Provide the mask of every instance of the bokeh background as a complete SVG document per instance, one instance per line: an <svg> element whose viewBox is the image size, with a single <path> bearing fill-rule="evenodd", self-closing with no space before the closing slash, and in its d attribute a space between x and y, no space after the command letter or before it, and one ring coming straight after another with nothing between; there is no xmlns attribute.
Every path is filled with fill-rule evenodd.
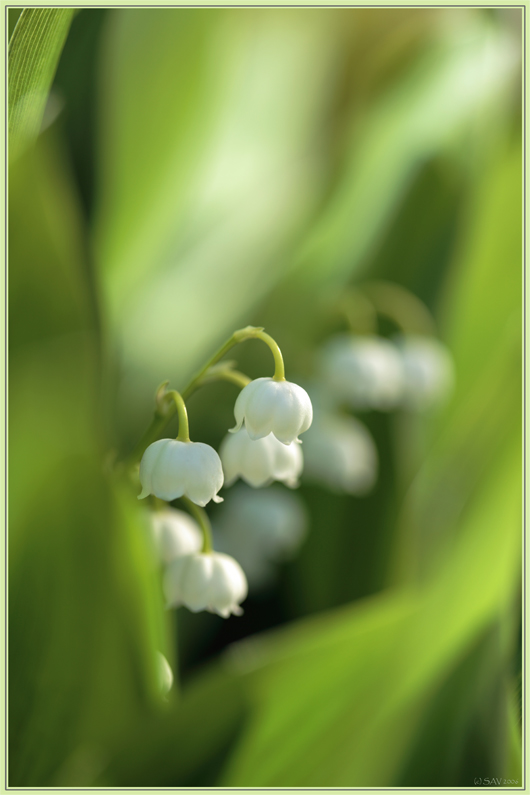
<svg viewBox="0 0 530 795"><path fill-rule="evenodd" d="M521 785L521 350L522 320L521 9L163 9L60 9L41 21L45 35L31 37L37 11L11 11L10 81L9 332L9 781L12 786L454 787L493 777ZM310 382L321 343L346 327L337 306L345 290L379 278L404 287L425 303L454 359L457 383L451 399L435 412L365 412L361 417L377 444L380 477L367 496L342 495L305 481L297 492L310 520L299 554L278 567L271 585L249 595L241 619L166 610L135 490L118 465L151 421L155 388L166 379L178 390L236 327L262 325L282 346L289 380ZM216 383L188 401L192 438L217 446L232 423L236 387ZM239 368L253 377L272 374L270 352L256 341L233 350ZM156 652L168 658L176 680L167 698L160 694ZM214 525L218 506L207 506Z"/></svg>

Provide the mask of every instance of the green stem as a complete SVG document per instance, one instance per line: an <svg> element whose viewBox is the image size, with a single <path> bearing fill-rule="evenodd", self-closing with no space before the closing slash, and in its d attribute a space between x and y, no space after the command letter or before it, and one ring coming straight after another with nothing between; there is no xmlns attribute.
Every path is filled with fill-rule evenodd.
<svg viewBox="0 0 530 795"><path fill-rule="evenodd" d="M259 332L252 336L263 341L268 345L273 355L275 364L275 370L273 379L277 381L285 381L285 370L282 353L279 347L273 338L262 330L259 330Z"/></svg>
<svg viewBox="0 0 530 795"><path fill-rule="evenodd" d="M193 502L187 496L182 496L180 499L198 523L201 529L203 536L203 542L202 553L205 554L213 552L213 545L211 524L205 511Z"/></svg>
<svg viewBox="0 0 530 795"><path fill-rule="evenodd" d="M387 317L391 320L405 333L416 333L431 336L435 334L435 325L431 314L423 302L403 287L390 282L376 281L364 284L360 287L373 304L378 313Z"/></svg>
<svg viewBox="0 0 530 795"><path fill-rule="evenodd" d="M217 351L206 363L192 379L182 392L182 396L187 399L197 387L203 379L209 369L219 362L222 357L234 346L249 339L260 339L267 344L273 353L275 364L274 380L285 380L284 364L282 355L278 345L272 337L264 332L263 327L256 327L248 326L244 328L236 331L232 335Z"/></svg>
<svg viewBox="0 0 530 795"><path fill-rule="evenodd" d="M175 390L171 390L166 393L166 396L171 398L175 402L176 410L178 414L179 428L179 432L177 437L177 441L188 442L190 441L189 432L189 424L186 406L183 398L180 393Z"/></svg>
<svg viewBox="0 0 530 795"><path fill-rule="evenodd" d="M377 314L373 303L359 290L352 288L345 292L338 304L337 307L344 315L353 333L362 333L373 334L377 333Z"/></svg>
<svg viewBox="0 0 530 795"><path fill-rule="evenodd" d="M274 380L279 381L285 380L285 371L283 359L280 349L275 340L260 327L248 326L234 332L231 337L227 340L197 373L180 393L173 390L165 392L166 382L157 389L157 409L150 425L126 460L130 464L135 463L149 445L156 440L177 411L179 412L179 441L189 441L188 419L184 402L201 384L210 383L219 379L227 380L242 388L250 382L247 376L228 367L224 369L218 369L215 373L209 372L230 349L236 345L249 339L259 339L266 343L273 354L275 365ZM166 402L167 395L173 397L174 406L168 406Z"/></svg>
<svg viewBox="0 0 530 795"><path fill-rule="evenodd" d="M250 383L251 379L247 376L239 371L230 369L222 370L220 369L211 374L207 373L198 385L201 386L209 383L213 383L218 380L224 380L234 384L242 389Z"/></svg>

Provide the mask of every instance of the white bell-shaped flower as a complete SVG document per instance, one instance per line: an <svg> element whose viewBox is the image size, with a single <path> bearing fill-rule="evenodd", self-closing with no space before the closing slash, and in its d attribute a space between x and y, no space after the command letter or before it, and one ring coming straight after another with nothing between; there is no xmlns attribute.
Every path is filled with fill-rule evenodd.
<svg viewBox="0 0 530 795"><path fill-rule="evenodd" d="M161 653L157 651L157 657L158 679L159 687L163 695L166 695L172 687L174 679L172 670L165 656Z"/></svg>
<svg viewBox="0 0 530 795"><path fill-rule="evenodd" d="M310 399L306 391L296 384L286 381L278 381L268 376L251 381L240 393L236 401L234 409L236 425L230 432L237 432L244 423L250 439L255 440L265 437L272 433L283 444L290 444L311 425L313 412Z"/></svg>
<svg viewBox="0 0 530 795"><path fill-rule="evenodd" d="M216 552L191 554L174 560L166 569L163 582L164 591L169 607L184 605L193 612L206 610L226 618L231 614L242 615L242 610L239 605L247 596L248 588L245 574L235 559L225 554Z"/></svg>
<svg viewBox="0 0 530 795"><path fill-rule="evenodd" d="M219 452L223 467L226 486L231 486L239 476L254 488L260 488L268 485L275 480L284 483L291 488L296 487L303 467L303 458L301 445L296 442L287 445L282 443L272 434L253 441L249 436L246 428L242 428L233 434L228 434L221 444Z"/></svg>
<svg viewBox="0 0 530 795"><path fill-rule="evenodd" d="M443 402L450 394L454 386L454 365L451 355L446 347L435 338L416 335L407 335L395 339L402 361L405 377L404 381L403 406L415 410L427 409Z"/></svg>
<svg viewBox="0 0 530 795"><path fill-rule="evenodd" d="M189 514L170 507L155 511L150 514L151 532L157 556L161 563L167 564L178 557L200 551L202 547L203 540L202 533L197 523Z"/></svg>
<svg viewBox="0 0 530 795"><path fill-rule="evenodd" d="M399 352L393 343L383 338L371 336L338 335L329 340L321 352L320 363L321 376L339 401L344 401L354 409L368 409L391 410L399 403L402 397L404 385L403 365Z"/></svg>
<svg viewBox="0 0 530 795"><path fill-rule="evenodd" d="M315 413L314 423L305 438L304 445L305 463L304 478L310 481L321 483L333 492L360 495L367 493L373 486L377 478L378 464L377 450L373 440L366 427L353 417L319 411Z"/></svg>
<svg viewBox="0 0 530 795"><path fill-rule="evenodd" d="M193 502L203 507L211 500L218 502L223 501L217 494L223 484L223 474L221 461L216 451L211 447L203 443L185 442L172 439L162 439L151 444L145 451L141 461L139 473L142 491L137 499L142 499L151 494L166 501L171 501L184 495Z"/></svg>
<svg viewBox="0 0 530 795"><path fill-rule="evenodd" d="M278 564L292 557L297 551L306 537L308 526L307 511L303 502L296 493L289 492L279 485L261 490L256 490L240 482L228 493L224 505L216 512L214 527L215 546L224 552L236 555L248 579L251 589L258 590L265 588L273 581L276 575Z"/></svg>

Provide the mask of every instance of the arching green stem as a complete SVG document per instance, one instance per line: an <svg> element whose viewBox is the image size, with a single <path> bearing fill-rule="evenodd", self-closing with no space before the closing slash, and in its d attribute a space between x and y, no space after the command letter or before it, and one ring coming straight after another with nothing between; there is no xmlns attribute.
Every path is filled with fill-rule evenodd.
<svg viewBox="0 0 530 795"><path fill-rule="evenodd" d="M179 432L177 437L177 441L188 442L190 441L188 416L186 406L183 397L175 390L171 390L166 393L166 396L171 398L175 402L179 423Z"/></svg>
<svg viewBox="0 0 530 795"><path fill-rule="evenodd" d="M233 370L229 363L223 363L218 368L214 367L233 346L250 339L260 339L268 345L274 357L275 367L273 378L277 381L285 381L285 371L283 359L280 349L275 340L260 327L248 326L234 332L231 336L204 365L180 393L173 390L166 391L167 381L159 387L156 394L157 407L152 422L127 459L127 463L132 464L138 460L149 445L156 440L178 410L179 416L179 441L189 441L189 434L187 413L184 401L200 386L220 379L228 381L243 389L251 380L242 373ZM172 398L172 402L168 404L168 397Z"/></svg>
<svg viewBox="0 0 530 795"><path fill-rule="evenodd" d="M218 363L223 356L236 345L250 339L260 339L267 344L274 356L275 366L274 379L280 381L285 380L285 369L282 355L279 347L273 338L265 332L262 327L256 327L248 326L234 332L230 338L221 346L192 379L182 392L183 397L187 399L190 395L200 384L203 380L208 370Z"/></svg>
<svg viewBox="0 0 530 795"><path fill-rule="evenodd" d="M186 496L182 496L181 499L187 509L197 521L201 529L203 536L203 540L202 553L211 553L213 550L213 545L211 524L205 511L193 502Z"/></svg>
<svg viewBox="0 0 530 795"><path fill-rule="evenodd" d="M285 381L285 369L283 359L280 348L272 337L260 329L259 333L255 334L255 338L259 339L266 343L270 349L273 355L275 364L275 371L273 377L274 380L279 381Z"/></svg>
<svg viewBox="0 0 530 795"><path fill-rule="evenodd" d="M242 389L250 383L251 379L247 376L239 371L230 369L217 369L212 373L207 373L197 386L200 386L220 380L224 380L237 386Z"/></svg>
<svg viewBox="0 0 530 795"><path fill-rule="evenodd" d="M345 291L337 305L337 309L342 312L349 324L351 331L355 333L364 333L373 334L377 333L377 315L376 310L373 304L364 293L355 288L351 288Z"/></svg>
<svg viewBox="0 0 530 795"><path fill-rule="evenodd" d="M361 285L362 290L370 300L379 314L387 317L397 325L404 333L418 333L430 336L435 334L435 324L432 316L423 302L409 291L398 285L383 281L376 281Z"/></svg>

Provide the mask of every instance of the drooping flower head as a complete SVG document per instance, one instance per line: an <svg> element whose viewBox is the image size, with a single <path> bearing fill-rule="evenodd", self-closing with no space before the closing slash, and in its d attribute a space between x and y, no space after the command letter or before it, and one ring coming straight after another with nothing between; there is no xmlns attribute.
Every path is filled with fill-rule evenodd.
<svg viewBox="0 0 530 795"><path fill-rule="evenodd" d="M452 358L447 348L438 340L432 337L408 334L396 338L397 347L401 357L404 376L403 406L415 410L422 410L443 402L449 395L454 385L454 366Z"/></svg>
<svg viewBox="0 0 530 795"><path fill-rule="evenodd" d="M165 501L171 501L184 495L202 508L211 500L218 503L223 500L216 495L223 485L224 480L221 461L216 451L207 444L169 439L162 439L151 444L145 451L140 464L140 480L143 490L137 499L142 499L151 494Z"/></svg>
<svg viewBox="0 0 530 795"><path fill-rule="evenodd" d="M378 459L376 446L368 430L357 420L352 417L317 410L313 425L306 436L304 445L305 467L304 477L309 481L321 483L333 492L360 495L367 493L375 483L378 467Z"/></svg>
<svg viewBox="0 0 530 795"><path fill-rule="evenodd" d="M150 513L151 532L157 556L161 563L167 564L178 557L200 551L203 543L201 530L195 521L189 514L170 507Z"/></svg>
<svg viewBox="0 0 530 795"><path fill-rule="evenodd" d="M303 457L301 447L298 443L294 442L288 445L281 442L272 434L253 441L248 434L247 430L243 427L235 433L227 435L221 444L219 452L223 466L226 486L231 486L239 476L254 488L261 488L268 485L275 480L283 483L292 488L296 487L303 467Z"/></svg>
<svg viewBox="0 0 530 795"><path fill-rule="evenodd" d="M184 605L193 612L205 610L227 618L232 614L242 615L240 604L247 596L248 588L245 574L235 559L223 553L210 552L208 553L197 553L178 558L169 565L164 576L164 592L169 606L174 607Z"/></svg>
<svg viewBox="0 0 530 795"><path fill-rule="evenodd" d="M296 493L286 491L283 487L274 485L266 489L257 490L239 482L227 496L225 502L215 515L214 533L216 547L227 553L236 555L248 579L251 589L261 590L274 580L279 563L292 557L303 542L307 533L308 518L304 503Z"/></svg>
<svg viewBox="0 0 530 795"><path fill-rule="evenodd" d="M285 445L290 444L311 425L313 413L310 398L303 388L291 382L265 377L252 380L239 394L234 409L236 424L235 428L231 429L232 434L239 431L244 423L250 440L257 440L272 434Z"/></svg>
<svg viewBox="0 0 530 795"><path fill-rule="evenodd" d="M332 337L321 351L320 362L321 376L337 400L345 402L355 409L367 409L390 410L398 405L402 397L404 381L403 365L398 350L392 342L377 336L357 336L345 334Z"/></svg>

